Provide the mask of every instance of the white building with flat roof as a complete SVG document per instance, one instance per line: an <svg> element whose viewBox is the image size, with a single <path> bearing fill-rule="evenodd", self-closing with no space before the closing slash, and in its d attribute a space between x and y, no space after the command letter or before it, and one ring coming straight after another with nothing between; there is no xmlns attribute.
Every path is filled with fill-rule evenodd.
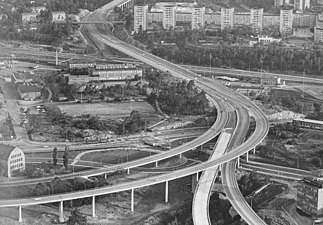
<svg viewBox="0 0 323 225"><path fill-rule="evenodd" d="M233 27L234 13L234 8L221 8L221 30L225 29L226 28L231 28Z"/></svg>
<svg viewBox="0 0 323 225"><path fill-rule="evenodd" d="M204 27L205 23L205 7L194 7L192 10L192 21L191 26L192 24L192 29L199 29Z"/></svg>
<svg viewBox="0 0 323 225"><path fill-rule="evenodd" d="M134 8L134 31L137 32L141 26L142 31L147 30L148 20L148 5L135 5Z"/></svg>
<svg viewBox="0 0 323 225"><path fill-rule="evenodd" d="M260 33L262 32L263 20L263 8L251 8L250 11L250 24L252 28L255 32Z"/></svg>
<svg viewBox="0 0 323 225"><path fill-rule="evenodd" d="M52 22L58 22L56 23L66 22L66 13L63 11L59 11L61 12L52 12L51 15Z"/></svg>
<svg viewBox="0 0 323 225"><path fill-rule="evenodd" d="M281 34L284 35L291 35L292 33L293 15L293 9L281 9L280 12L280 25L279 29Z"/></svg>
<svg viewBox="0 0 323 225"><path fill-rule="evenodd" d="M163 25L164 29L169 29L171 27L175 28L176 22L176 6L172 5L164 5L163 8Z"/></svg>

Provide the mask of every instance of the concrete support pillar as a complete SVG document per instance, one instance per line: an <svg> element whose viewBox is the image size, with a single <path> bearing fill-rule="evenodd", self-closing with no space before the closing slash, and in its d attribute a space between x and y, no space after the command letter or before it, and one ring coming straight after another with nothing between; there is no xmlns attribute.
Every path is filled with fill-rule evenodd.
<svg viewBox="0 0 323 225"><path fill-rule="evenodd" d="M257 153L256 152L256 147L254 147L253 150L253 154Z"/></svg>
<svg viewBox="0 0 323 225"><path fill-rule="evenodd" d="M104 174L104 178L107 179L107 174Z"/></svg>
<svg viewBox="0 0 323 225"><path fill-rule="evenodd" d="M199 172L197 172L196 175L196 181L200 180L199 179Z"/></svg>
<svg viewBox="0 0 323 225"><path fill-rule="evenodd" d="M179 156L179 158L182 158L182 153L180 153Z"/></svg>
<svg viewBox="0 0 323 225"><path fill-rule="evenodd" d="M22 222L22 206L19 206L19 210L18 221L21 222Z"/></svg>
<svg viewBox="0 0 323 225"><path fill-rule="evenodd" d="M59 206L59 222L64 222L63 209L63 201L60 201Z"/></svg>
<svg viewBox="0 0 323 225"><path fill-rule="evenodd" d="M246 152L246 162L249 162L249 152Z"/></svg>
<svg viewBox="0 0 323 225"><path fill-rule="evenodd" d="M93 217L97 216L95 214L95 196L92 196L92 217Z"/></svg>
<svg viewBox="0 0 323 225"><path fill-rule="evenodd" d="M130 174L130 168L127 169L127 174Z"/></svg>
<svg viewBox="0 0 323 225"><path fill-rule="evenodd" d="M237 159L237 168L241 167L240 166L240 155Z"/></svg>
<svg viewBox="0 0 323 225"><path fill-rule="evenodd" d="M191 193L194 193L197 185L197 180L195 176L197 175L195 173L193 174L192 175L191 189Z"/></svg>
<svg viewBox="0 0 323 225"><path fill-rule="evenodd" d="M158 161L155 162L155 167L158 167Z"/></svg>
<svg viewBox="0 0 323 225"><path fill-rule="evenodd" d="M168 203L168 181L166 181L165 186L165 203Z"/></svg>
<svg viewBox="0 0 323 225"><path fill-rule="evenodd" d="M131 210L133 213L134 209L134 189L131 189Z"/></svg>

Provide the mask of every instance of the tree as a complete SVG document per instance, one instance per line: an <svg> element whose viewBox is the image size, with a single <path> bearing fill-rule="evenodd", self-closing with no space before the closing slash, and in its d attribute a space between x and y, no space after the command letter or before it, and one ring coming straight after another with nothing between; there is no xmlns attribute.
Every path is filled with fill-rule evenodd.
<svg viewBox="0 0 323 225"><path fill-rule="evenodd" d="M66 145L65 150L63 157L63 164L66 169L67 170L68 170L68 166L69 160L68 158L69 146L67 146Z"/></svg>
<svg viewBox="0 0 323 225"><path fill-rule="evenodd" d="M53 165L56 166L57 164L57 149L58 148L54 147L53 152Z"/></svg>
<svg viewBox="0 0 323 225"><path fill-rule="evenodd" d="M86 217L83 215L81 213L76 207L72 212L67 222L67 225L86 225L87 223Z"/></svg>
<svg viewBox="0 0 323 225"><path fill-rule="evenodd" d="M322 162L321 158L317 157L314 157L311 162L312 162L312 164L318 168L322 168Z"/></svg>
<svg viewBox="0 0 323 225"><path fill-rule="evenodd" d="M315 102L313 104L314 110L317 114L318 113L321 111L321 105L319 103Z"/></svg>

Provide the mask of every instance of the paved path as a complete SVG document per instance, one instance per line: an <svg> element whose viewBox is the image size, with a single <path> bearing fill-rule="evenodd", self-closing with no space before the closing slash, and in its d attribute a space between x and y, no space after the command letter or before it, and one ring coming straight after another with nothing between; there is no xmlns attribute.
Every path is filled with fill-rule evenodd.
<svg viewBox="0 0 323 225"><path fill-rule="evenodd" d="M14 87L9 87L8 83L2 78L0 78L0 86L4 96L5 101L4 106L5 109L7 109L11 117L14 131L15 131L16 137L16 141L21 140L29 140L26 129L20 126L21 120L20 112L19 107L17 104L17 99L15 95L13 90L9 89Z"/></svg>

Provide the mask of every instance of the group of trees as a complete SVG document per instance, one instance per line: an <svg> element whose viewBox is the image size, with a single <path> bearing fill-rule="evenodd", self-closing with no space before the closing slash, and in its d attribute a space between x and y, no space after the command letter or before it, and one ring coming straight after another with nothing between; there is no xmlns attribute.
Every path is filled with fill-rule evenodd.
<svg viewBox="0 0 323 225"><path fill-rule="evenodd" d="M152 92L147 99L150 104L155 105L156 99L162 111L168 114L173 115L200 115L206 113L209 108L209 104L206 97L206 93L197 89L195 85L193 80L187 82L183 80L183 81L176 83L170 83L162 89L158 93Z"/></svg>
<svg viewBox="0 0 323 225"><path fill-rule="evenodd" d="M118 132L117 133L121 135L136 133L145 129L146 125L146 121L143 120L140 113L138 111L134 110L130 113L130 116L126 118L125 119L119 126L118 128Z"/></svg>
<svg viewBox="0 0 323 225"><path fill-rule="evenodd" d="M82 190L91 189L97 187L102 187L110 184L109 183L104 177L105 176L100 176L92 181L91 181L87 179L80 178L76 178L72 180L63 180L57 177L56 177L50 182L41 182L37 184L33 191L33 195L39 196L46 195L63 193ZM73 201L73 205L75 206L82 202L82 199Z"/></svg>
<svg viewBox="0 0 323 225"><path fill-rule="evenodd" d="M283 72L294 71L301 73L305 72L308 74L323 75L323 52L318 50L314 51L307 50L301 51L294 49L281 48L278 44L274 43L267 47L258 46L250 47L244 47L220 45L211 49L203 48L192 45L187 45L183 48L179 48L172 46L159 45L152 50L152 53L168 60L186 64L207 66L220 67L227 67L248 70L258 70L262 67L267 70Z"/></svg>
<svg viewBox="0 0 323 225"><path fill-rule="evenodd" d="M0 39L15 40L32 41L32 42L56 46L56 47L62 44L63 40L67 37L74 32L74 30L79 26L71 24L68 20L66 23L52 23L51 18L51 11L64 11L67 13L78 13L79 4L73 2L79 2L74 0L73 1L67 0L56 0L54 1L50 1L46 6L46 11L42 11L37 18L38 22L33 25L37 25L37 30L30 29L30 24L22 25L21 20L21 13L32 11L28 8L27 2L23 2L17 5L17 10L13 11L4 12L8 17L0 21L0 28L2 32L0 32Z"/></svg>

